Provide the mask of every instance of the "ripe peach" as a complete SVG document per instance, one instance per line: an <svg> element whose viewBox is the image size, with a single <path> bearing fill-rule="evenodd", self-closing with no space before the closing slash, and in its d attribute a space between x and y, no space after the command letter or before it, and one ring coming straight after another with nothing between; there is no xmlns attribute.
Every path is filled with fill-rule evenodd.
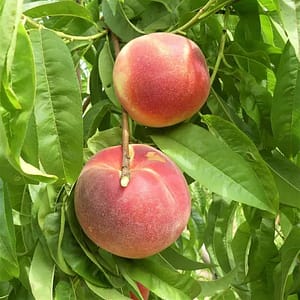
<svg viewBox="0 0 300 300"><path fill-rule="evenodd" d="M169 246L178 238L188 222L191 206L189 191L184 177L179 169L166 155L154 148L147 145L130 144L130 165L131 175L129 185L125 188L120 186L121 152L121 146L107 148L94 155L85 165L79 177L75 190L75 211L80 224L86 234L95 244L112 253L126 258L142 258L155 254Z"/></svg>
<svg viewBox="0 0 300 300"><path fill-rule="evenodd" d="M141 283L137 282L138 289L139 289L141 294L142 294L144 300L148 300L149 296L149 289L142 285ZM134 300L138 300L138 299L131 291L130 293L130 298Z"/></svg>
<svg viewBox="0 0 300 300"><path fill-rule="evenodd" d="M113 72L113 79L115 92L120 102L132 119L141 124L153 127L162 127L172 125L180 122L190 117L198 111L205 102L208 96L210 88L210 78L204 55L198 46L192 41L184 37L170 33L153 33L136 38L132 40L123 47L116 59Z"/></svg>

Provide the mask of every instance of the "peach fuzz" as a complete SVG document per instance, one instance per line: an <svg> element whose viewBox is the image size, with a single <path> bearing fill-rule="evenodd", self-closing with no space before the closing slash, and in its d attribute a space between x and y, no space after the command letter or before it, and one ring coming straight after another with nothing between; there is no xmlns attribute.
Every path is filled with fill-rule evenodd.
<svg viewBox="0 0 300 300"><path fill-rule="evenodd" d="M126 188L120 187L120 177L122 150L120 146L110 147L99 152L90 159L83 168L76 185L74 202L76 215L83 230L94 243L108 251L119 256L130 258L143 258L157 253L169 246L179 237L187 224L190 215L191 207L190 195L186 181L180 170L168 157L158 150L147 145L130 144L130 165L131 175L129 184Z"/></svg>
<svg viewBox="0 0 300 300"><path fill-rule="evenodd" d="M154 127L163 127L176 124L194 115L204 104L209 94L210 86L210 78L205 58L199 47L192 41L184 37L170 33L151 33L132 40L123 47L116 59L113 71L113 81L116 94L120 102L132 119L143 125Z"/></svg>

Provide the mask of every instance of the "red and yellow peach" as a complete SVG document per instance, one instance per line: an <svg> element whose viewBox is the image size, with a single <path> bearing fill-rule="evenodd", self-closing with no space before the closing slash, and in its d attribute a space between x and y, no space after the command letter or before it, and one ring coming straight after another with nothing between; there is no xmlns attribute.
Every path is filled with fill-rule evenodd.
<svg viewBox="0 0 300 300"><path fill-rule="evenodd" d="M79 177L75 190L75 211L80 224L86 234L95 244L116 255L129 258L143 258L157 253L169 246L179 237L187 224L191 209L191 202L188 187L184 177L179 169L166 155L154 148L144 144L130 144L130 181L128 187L120 187L120 177L122 150L120 146L107 148L94 155L85 165Z"/></svg>
<svg viewBox="0 0 300 300"><path fill-rule="evenodd" d="M153 33L136 38L132 40L123 47L116 59L113 71L113 81L116 94L120 102L132 119L143 125L154 127L164 127L178 123L194 115L204 104L208 96L210 88L210 78L205 58L199 47L192 41L184 37L170 33Z"/></svg>

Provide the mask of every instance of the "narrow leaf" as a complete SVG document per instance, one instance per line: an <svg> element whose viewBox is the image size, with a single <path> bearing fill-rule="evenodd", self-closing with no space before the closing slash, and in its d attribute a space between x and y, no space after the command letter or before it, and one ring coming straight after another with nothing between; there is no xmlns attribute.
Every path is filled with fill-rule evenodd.
<svg viewBox="0 0 300 300"><path fill-rule="evenodd" d="M0 83L2 80L2 76L5 66L7 53L10 46L14 41L18 27L18 24L20 20L22 9L22 0L12 0L8 1L3 1L3 5L1 2L0 27L0 37L1 35L0 42Z"/></svg>
<svg viewBox="0 0 300 300"><path fill-rule="evenodd" d="M111 288L103 288L95 285L86 281L87 286L89 287L91 291L92 291L97 295L103 298L103 299L112 300L127 300L131 298L129 298L124 296L115 289Z"/></svg>
<svg viewBox="0 0 300 300"><path fill-rule="evenodd" d="M115 10L114 8L113 12L109 3L111 1L107 0L103 0L102 3L102 10L105 22L112 31L119 37L124 41L127 42L134 38L139 36L143 34L143 32L141 31L136 27L132 24L126 15L122 6L121 2L119 0Z"/></svg>
<svg viewBox="0 0 300 300"><path fill-rule="evenodd" d="M271 114L272 127L275 138L280 148L288 157L296 155L300 148L300 99L299 95L300 91L300 63L297 58L294 48L290 43L287 43L281 58L276 76L277 80L274 93L274 101Z"/></svg>
<svg viewBox="0 0 300 300"><path fill-rule="evenodd" d="M84 19L88 21L93 22L93 18L89 10L78 4L72 1L61 1L53 3L48 3L48 1L39 1L36 3L26 3L24 6L24 13L28 16L33 18L37 18L53 16L67 16L78 17Z"/></svg>
<svg viewBox="0 0 300 300"><path fill-rule="evenodd" d="M260 181L253 170L244 159L234 152L227 146L203 128L192 124L188 124L169 131L163 135L153 135L152 138L157 145L178 164L180 168L190 176L205 186L211 191L230 199L274 213L276 208L265 196L264 190L261 186Z"/></svg>
<svg viewBox="0 0 300 300"><path fill-rule="evenodd" d="M280 255L281 261L277 266L274 273L274 287L275 285L274 298L276 300L280 300L284 299L285 291L289 274L294 263L300 253L300 227L295 225L291 231L280 250Z"/></svg>
<svg viewBox="0 0 300 300"><path fill-rule="evenodd" d="M40 160L45 170L49 173L57 175L61 181L72 183L75 181L82 167L83 153L82 149L83 139L83 129L81 113L81 99L79 87L71 55L67 47L62 40L49 30L33 30L30 34L34 50L37 72L37 87L35 113L38 132Z"/></svg>
<svg viewBox="0 0 300 300"><path fill-rule="evenodd" d="M300 61L300 8L298 0L279 0L278 3L279 4L278 11L280 14L284 27L289 39L295 50L299 61Z"/></svg>
<svg viewBox="0 0 300 300"><path fill-rule="evenodd" d="M46 254L40 243L38 243L35 250L29 272L29 279L32 292L35 299L44 300L53 300L53 283L54 277L55 265L47 253Z"/></svg>
<svg viewBox="0 0 300 300"><path fill-rule="evenodd" d="M0 229L1 227L0 236L0 281L11 279L13 277L17 277L19 274L19 268L17 259L16 248L16 241L14 229L13 225L12 212L8 191L7 185L0 180ZM8 278L2 277L3 271L8 274Z"/></svg>
<svg viewBox="0 0 300 300"><path fill-rule="evenodd" d="M279 202L294 207L300 208L300 168L295 165L281 154L275 152L273 156L269 155L265 155L264 158L268 164L273 174L279 193Z"/></svg>
<svg viewBox="0 0 300 300"><path fill-rule="evenodd" d="M113 86L113 77L112 77L114 62L110 49L109 43L110 42L106 41L99 55L98 63L99 73L102 83L104 89L107 95L111 101L115 106L120 107L120 105L114 91Z"/></svg>
<svg viewBox="0 0 300 300"><path fill-rule="evenodd" d="M259 183L263 190L265 195L264 197L270 205L274 207L278 207L278 192L272 174L267 165L261 156L256 146L250 138L243 132L232 123L221 118L217 116L211 115L206 115L202 117L204 121L209 127L210 131L219 137L235 152L243 157L245 161L249 164L256 174L257 178L259 178Z"/></svg>

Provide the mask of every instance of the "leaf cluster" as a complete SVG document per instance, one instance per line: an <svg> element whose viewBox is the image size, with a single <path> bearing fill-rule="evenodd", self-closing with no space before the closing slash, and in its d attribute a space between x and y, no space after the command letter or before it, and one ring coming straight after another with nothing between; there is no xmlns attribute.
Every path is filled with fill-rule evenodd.
<svg viewBox="0 0 300 300"><path fill-rule="evenodd" d="M186 300L191 299L298 299L300 292L299 258L300 246L300 47L300 7L297 0L200 0L76 0L41 1L1 0L0 4L0 245L0 299L27 300L101 299L114 300L129 299L129 289L142 299L135 282L140 282L151 290L150 299ZM124 259L113 255L94 245L83 233L74 214L73 189L84 162L100 149L121 143L121 125L122 111L113 89L112 73L115 57L111 34L117 35L122 46L135 37L155 31L166 31L184 35L196 42L206 56L211 76L211 91L208 101L198 114L182 124L162 129L149 128L130 121L131 142L151 144L165 152L181 169L188 181L192 197L192 213L187 228L173 245L155 256L139 260Z"/></svg>

